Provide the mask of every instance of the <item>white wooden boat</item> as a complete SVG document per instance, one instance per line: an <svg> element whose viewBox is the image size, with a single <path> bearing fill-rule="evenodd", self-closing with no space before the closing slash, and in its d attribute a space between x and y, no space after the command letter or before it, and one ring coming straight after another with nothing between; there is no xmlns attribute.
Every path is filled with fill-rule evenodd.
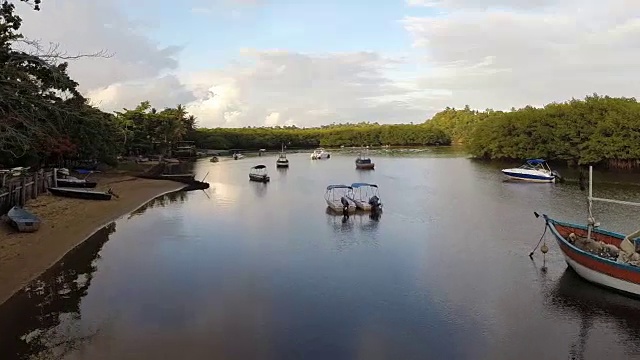
<svg viewBox="0 0 640 360"><path fill-rule="evenodd" d="M335 185L331 185L327 186L325 194L325 199L328 207L332 210L336 212L342 213L345 207L347 207L348 212L352 213L356 211L356 206L354 202L348 198L349 193L353 190L351 186L339 184Z"/></svg>

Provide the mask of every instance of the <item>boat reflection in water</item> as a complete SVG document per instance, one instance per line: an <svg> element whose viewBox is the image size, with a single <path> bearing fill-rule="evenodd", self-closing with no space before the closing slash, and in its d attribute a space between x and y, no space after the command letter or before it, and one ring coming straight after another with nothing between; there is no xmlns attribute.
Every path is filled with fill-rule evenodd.
<svg viewBox="0 0 640 360"><path fill-rule="evenodd" d="M577 339L570 346L570 359L584 359L585 347L590 336L599 336L599 334L592 334L594 330L614 334L618 336L612 341L620 342L630 358L640 353L640 302L636 299L630 298L585 282L569 267L562 275L557 284L547 291L547 307L553 312L558 312L560 316L570 316L580 319L580 327ZM598 342L605 342L610 340L600 339ZM613 327L617 331L610 331ZM593 338L590 343L595 343Z"/></svg>
<svg viewBox="0 0 640 360"><path fill-rule="evenodd" d="M353 245L365 244L378 246L378 241L376 235L381 213L375 213L361 211L357 211L346 216L337 213L327 206L325 213L328 224L336 235L334 239L336 240L338 250L342 250ZM368 233L367 236L362 236L362 233Z"/></svg>

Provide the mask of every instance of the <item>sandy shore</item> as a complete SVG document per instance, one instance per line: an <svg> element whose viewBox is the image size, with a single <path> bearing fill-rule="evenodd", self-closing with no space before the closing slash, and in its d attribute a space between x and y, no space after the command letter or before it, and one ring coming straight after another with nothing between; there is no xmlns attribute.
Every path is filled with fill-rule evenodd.
<svg viewBox="0 0 640 360"><path fill-rule="evenodd" d="M169 181L141 179L121 174L91 176L98 181L98 189L105 190L109 188L120 197L107 201L95 201L57 197L47 194L40 196L36 199L28 201L25 207L41 218L42 222L40 229L34 233L17 233L4 222L0 227L0 305L16 292L55 263L69 251L87 238L95 231L109 222L134 210L148 201L161 194L182 188L185 184Z"/></svg>

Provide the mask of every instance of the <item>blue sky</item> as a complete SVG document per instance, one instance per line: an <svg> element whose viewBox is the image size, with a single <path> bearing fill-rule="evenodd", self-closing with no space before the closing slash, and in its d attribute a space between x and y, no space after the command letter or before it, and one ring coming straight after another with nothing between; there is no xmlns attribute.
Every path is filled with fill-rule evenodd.
<svg viewBox="0 0 640 360"><path fill-rule="evenodd" d="M248 48L262 50L277 49L307 53L322 53L364 51L372 51L391 55L404 54L411 50L412 40L400 21L406 16L434 16L435 10L422 7L409 7L401 0L371 2L364 0L342 1L338 0L320 1L274 1L261 4L247 4L220 6L205 6L197 3L190 7L181 2L161 0L150 11L149 7L131 8L131 15L153 24L149 35L164 46L181 45L185 47L180 56L181 67L196 71L224 65L238 57L239 49Z"/></svg>

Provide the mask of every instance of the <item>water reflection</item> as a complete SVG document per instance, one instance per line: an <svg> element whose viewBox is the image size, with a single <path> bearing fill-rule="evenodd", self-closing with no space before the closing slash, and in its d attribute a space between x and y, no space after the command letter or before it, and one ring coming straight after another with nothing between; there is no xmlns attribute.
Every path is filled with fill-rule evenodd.
<svg viewBox="0 0 640 360"><path fill-rule="evenodd" d="M577 335L570 345L570 354L572 359L585 359L584 352L591 332L596 329L601 328L603 323L607 324L606 328L615 328L615 339L630 357L640 352L640 319L637 315L640 311L640 303L639 301L587 283L572 270L568 268L548 292L547 302L546 306L560 315L579 319L579 330Z"/></svg>
<svg viewBox="0 0 640 360"><path fill-rule="evenodd" d="M0 331L2 338L0 345L0 354L6 355L2 359L55 359L75 349L82 343L90 339L97 331L89 329L80 330L80 303L82 298L87 295L94 273L97 269L96 263L99 258L99 253L111 234L115 232L116 226L115 222L101 229L79 246L73 250L62 260L7 301L0 309Z"/></svg>
<svg viewBox="0 0 640 360"><path fill-rule="evenodd" d="M252 181L251 186L256 196L260 197L264 197L265 196L267 192L268 184L260 182L256 182Z"/></svg>
<svg viewBox="0 0 640 360"><path fill-rule="evenodd" d="M156 198L152 200L135 210L129 214L128 219L130 219L136 216L143 214L146 210L157 207L164 207L172 203L178 202L182 203L186 201L188 194L184 191L175 191Z"/></svg>

